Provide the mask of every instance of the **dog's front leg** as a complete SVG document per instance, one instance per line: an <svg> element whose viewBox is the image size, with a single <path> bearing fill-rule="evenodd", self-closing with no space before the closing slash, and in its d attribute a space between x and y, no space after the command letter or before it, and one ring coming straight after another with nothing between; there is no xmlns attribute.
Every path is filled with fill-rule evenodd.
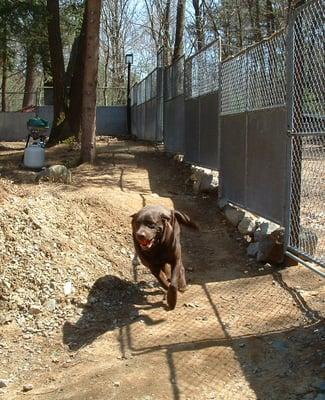
<svg viewBox="0 0 325 400"><path fill-rule="evenodd" d="M150 269L152 273L157 279L165 290L168 290L170 284L162 268L160 266L158 267L151 267Z"/></svg>
<svg viewBox="0 0 325 400"><path fill-rule="evenodd" d="M167 295L167 302L170 309L172 310L176 307L177 299L178 282L182 268L183 268L181 260L177 260L175 264L174 265L173 264L171 270L172 268L171 282L168 288Z"/></svg>

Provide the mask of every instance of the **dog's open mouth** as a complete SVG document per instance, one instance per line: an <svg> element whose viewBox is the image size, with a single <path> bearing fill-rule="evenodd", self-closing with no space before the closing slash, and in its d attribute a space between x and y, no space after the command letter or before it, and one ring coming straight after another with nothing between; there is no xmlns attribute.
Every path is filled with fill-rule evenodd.
<svg viewBox="0 0 325 400"><path fill-rule="evenodd" d="M147 250L151 248L154 243L154 238L152 239L144 239L139 241L139 243L141 247L143 250Z"/></svg>

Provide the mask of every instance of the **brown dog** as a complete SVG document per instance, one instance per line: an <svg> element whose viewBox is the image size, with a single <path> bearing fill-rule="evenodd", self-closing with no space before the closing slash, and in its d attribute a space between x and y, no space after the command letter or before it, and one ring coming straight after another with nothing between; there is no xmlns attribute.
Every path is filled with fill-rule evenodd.
<svg viewBox="0 0 325 400"><path fill-rule="evenodd" d="M180 232L180 223L194 229L198 229L197 225L185 214L176 210L171 210L159 205L145 207L132 216L132 231L135 249L143 265L147 266L153 274L167 291L167 302L171 310L175 308L177 300L177 290L184 291L186 287L185 270L182 261L181 255Z"/></svg>

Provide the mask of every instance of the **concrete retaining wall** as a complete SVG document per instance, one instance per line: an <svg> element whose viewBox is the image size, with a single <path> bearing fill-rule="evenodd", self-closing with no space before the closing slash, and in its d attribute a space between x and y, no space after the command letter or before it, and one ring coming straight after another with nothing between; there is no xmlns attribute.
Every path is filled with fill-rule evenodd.
<svg viewBox="0 0 325 400"><path fill-rule="evenodd" d="M13 141L25 139L28 133L27 128L27 121L31 118L35 117L36 115L49 121L50 127L53 119L53 106L39 106L36 112L27 113L19 112L0 112L0 141ZM112 106L106 107L97 107L96 120L96 126L97 134L100 135L122 136L127 134L127 117L126 106Z"/></svg>

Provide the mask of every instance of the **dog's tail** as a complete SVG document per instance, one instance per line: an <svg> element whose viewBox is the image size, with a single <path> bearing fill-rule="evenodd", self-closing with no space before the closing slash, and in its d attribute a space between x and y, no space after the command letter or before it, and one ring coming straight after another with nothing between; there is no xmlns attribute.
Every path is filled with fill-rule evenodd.
<svg viewBox="0 0 325 400"><path fill-rule="evenodd" d="M188 215L182 212L176 210L174 211L176 219L179 223L188 227L194 229L198 230L199 228L197 224L193 221L192 221Z"/></svg>

